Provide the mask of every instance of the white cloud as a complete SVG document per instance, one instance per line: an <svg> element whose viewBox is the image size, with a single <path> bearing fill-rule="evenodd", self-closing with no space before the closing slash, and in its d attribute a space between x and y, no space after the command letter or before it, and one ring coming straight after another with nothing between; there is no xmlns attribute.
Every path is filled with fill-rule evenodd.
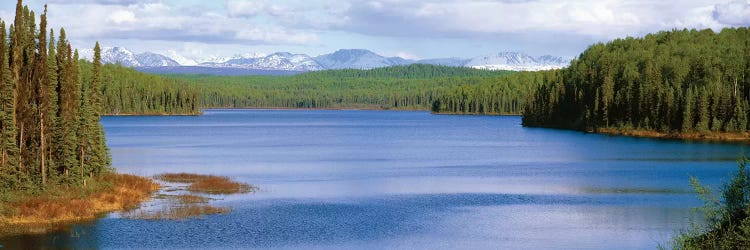
<svg viewBox="0 0 750 250"><path fill-rule="evenodd" d="M713 11L713 17L718 21L725 24L736 25L750 25L750 2L745 0L736 0L731 2L723 4L717 4Z"/></svg>
<svg viewBox="0 0 750 250"><path fill-rule="evenodd" d="M230 0L226 2L227 10L230 16L235 17L253 17L265 11L267 7L267 3L263 1L252 1L234 0Z"/></svg>
<svg viewBox="0 0 750 250"><path fill-rule="evenodd" d="M637 36L652 32L677 28L716 29L750 25L750 4L748 0L694 0L672 1L634 0L427 0L233 0L218 1L132 0L27 0L38 10L46 2L50 3L50 24L56 27L65 27L72 38L90 43L96 40L141 44L145 42L202 44L209 47L254 46L268 46L320 52L325 45L321 40L336 47L360 47L383 51L409 51L425 56L441 53L431 52L421 47L439 48L444 45L433 41L445 41L446 50L453 50L454 54L472 53L463 50L515 50L522 47L531 50L567 50L569 54L576 53L590 43L625 36ZM0 3L0 17L12 17L14 3ZM358 42L349 45L348 38ZM387 44L367 41L387 41ZM456 42L464 45L447 44Z"/></svg>
<svg viewBox="0 0 750 250"><path fill-rule="evenodd" d="M750 9L746 0L737 1L727 4L707 0L665 1L634 0L628 1L598 0L559 1L555 0L511 1L470 0L466 1L448 0L407 1L384 0L353 0L352 7L343 14L348 21L345 25L334 28L344 28L350 31L383 36L459 37L539 32L575 34L606 39L628 35L637 35L660 30L676 28L719 28L736 25L746 25L750 16Z"/></svg>
<svg viewBox="0 0 750 250"><path fill-rule="evenodd" d="M70 35L82 39L95 39L100 40L115 39L154 40L184 42L254 44L303 44L317 41L317 37L313 32L289 28L271 23L258 22L242 18L236 18L224 13L222 9L202 9L197 7L168 5L164 2L148 2L124 5L108 4L94 4L90 3L76 4L50 4L50 23L58 27L65 27Z"/></svg>
<svg viewBox="0 0 750 250"><path fill-rule="evenodd" d="M112 13L108 19L110 21L116 24L131 23L136 21L135 15L133 12L124 10L120 10L113 13Z"/></svg>

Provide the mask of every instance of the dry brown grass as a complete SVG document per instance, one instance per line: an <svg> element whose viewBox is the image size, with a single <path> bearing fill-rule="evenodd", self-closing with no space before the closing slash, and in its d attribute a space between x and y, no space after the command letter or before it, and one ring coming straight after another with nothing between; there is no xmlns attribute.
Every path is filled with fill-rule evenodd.
<svg viewBox="0 0 750 250"><path fill-rule="evenodd" d="M187 204L189 205L175 206L169 206L157 211L148 211L142 210L134 213L126 214L126 217L134 219L155 220L180 220L194 218L199 218L204 215L217 214L227 214L232 210L224 207L214 207L209 205L205 205Z"/></svg>
<svg viewBox="0 0 750 250"><path fill-rule="evenodd" d="M183 194L185 195L179 195L175 197L180 203L186 204L203 203L207 203L209 200L209 198L202 196L187 194Z"/></svg>
<svg viewBox="0 0 750 250"><path fill-rule="evenodd" d="M156 179L168 182L179 183L193 183L205 178L211 177L211 175L203 175L187 173L165 173L167 174L162 174L155 176L155 180Z"/></svg>
<svg viewBox="0 0 750 250"><path fill-rule="evenodd" d="M247 193L253 191L253 187L247 184L233 181L226 177L211 176L211 177L202 179L190 185L188 188L189 191L206 193L211 194L224 194Z"/></svg>
<svg viewBox="0 0 750 250"><path fill-rule="evenodd" d="M12 228L15 233L24 232L25 228L34 228L34 232L43 232L40 227L48 226L52 227L57 224L90 220L94 219L102 213L133 208L142 202L149 199L152 193L160 188L158 184L147 178L132 175L118 174L111 174L91 180L89 185L85 187L63 186L48 189L53 190L38 195L22 194L15 194L15 199L7 201L8 213L0 215L0 228ZM0 234L5 233L0 230Z"/></svg>
<svg viewBox="0 0 750 250"><path fill-rule="evenodd" d="M170 174L164 174L158 175L154 178L167 182L184 183L190 183L188 190L192 192L195 192L211 194L226 194L247 193L253 191L255 188L247 184L234 181L227 177L208 175L203 175L184 173L172 173Z"/></svg>
<svg viewBox="0 0 750 250"><path fill-rule="evenodd" d="M666 133L649 130L637 129L604 128L599 128L596 132L611 135L620 135L646 138L669 139L682 140L705 141L732 142L741 142L750 143L750 134L746 132L738 133L740 132L714 132L710 131L704 132L692 132L684 133L680 132L670 133Z"/></svg>

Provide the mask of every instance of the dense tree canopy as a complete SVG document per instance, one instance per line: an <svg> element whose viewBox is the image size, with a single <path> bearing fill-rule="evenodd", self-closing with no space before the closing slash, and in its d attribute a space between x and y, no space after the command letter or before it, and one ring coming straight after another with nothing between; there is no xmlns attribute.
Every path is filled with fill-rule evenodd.
<svg viewBox="0 0 750 250"><path fill-rule="evenodd" d="M484 114L517 115L522 113L529 95L535 91L536 87L542 84L549 77L555 76L549 73L529 72L520 72L501 76L481 79L477 84L467 84L459 83L459 85L443 90L433 103L431 108L433 112L440 113L473 114Z"/></svg>
<svg viewBox="0 0 750 250"><path fill-rule="evenodd" d="M504 71L491 71L466 68L425 65L410 65L366 70L357 70L351 69L314 72L291 76L171 76L176 79L188 81L200 92L200 106L207 108L229 107L234 108L254 107L305 108L363 108L386 109L415 109L428 110L444 90L459 85L473 85L483 82L487 79L509 74Z"/></svg>
<svg viewBox="0 0 750 250"><path fill-rule="evenodd" d="M183 80L142 73L123 66L110 64L101 66L100 76L98 77L100 84L99 90L103 95L101 102L103 106L102 113L110 115L127 114L149 115L170 114L200 114L200 107L198 101L199 93ZM90 73L93 64L83 61L80 66L83 70L82 79L86 81L91 81L93 77Z"/></svg>
<svg viewBox="0 0 750 250"><path fill-rule="evenodd" d="M606 44L597 44L590 47L566 69L549 73L553 77L548 77L538 89L524 111L523 125L589 130L611 127L653 130L666 133L719 131L734 132L747 131L750 93L750 31L746 28L732 28L716 33L711 30L676 30L648 35L643 38L618 39Z"/></svg>
<svg viewBox="0 0 750 250"><path fill-rule="evenodd" d="M62 28L56 44L53 33L47 34L47 9L39 16L40 24L36 26L36 15L18 0L15 19L9 30L11 35L7 36L6 23L0 20L0 130L0 191L15 190L32 190L52 184L74 184L85 185L88 179L109 169L110 162L104 138L104 132L99 122L101 107L99 45L96 45L93 67L83 68L79 63L77 50L72 49ZM83 80L80 75L91 74L90 78Z"/></svg>

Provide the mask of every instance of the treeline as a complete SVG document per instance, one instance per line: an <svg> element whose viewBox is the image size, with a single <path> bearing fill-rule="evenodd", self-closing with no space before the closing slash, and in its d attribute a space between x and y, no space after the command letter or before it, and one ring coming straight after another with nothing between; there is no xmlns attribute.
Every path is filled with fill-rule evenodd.
<svg viewBox="0 0 750 250"><path fill-rule="evenodd" d="M200 107L209 108L245 108L250 107L261 108L265 107L288 108L362 108L385 109L410 109L429 110L433 103L445 90L458 85L471 85L478 84L489 78L510 74L504 71L492 71L464 68L427 65L411 65L365 70L334 70L308 73L291 76L170 76L174 79L188 81L200 94Z"/></svg>
<svg viewBox="0 0 750 250"><path fill-rule="evenodd" d="M516 115L521 114L524 109L528 97L543 83L554 77L554 72L521 72L501 76L481 79L478 84L463 84L449 88L440 92L440 95L432 102L431 110L436 113L473 114Z"/></svg>
<svg viewBox="0 0 750 250"><path fill-rule="evenodd" d="M173 114L200 114L200 108L197 90L180 80L161 76L142 73L120 65L107 64L102 67L100 79L102 83L103 107L103 115L121 115L125 114L150 115ZM81 62L82 72L91 72L92 63ZM82 74L82 81L90 81L92 74Z"/></svg>
<svg viewBox="0 0 750 250"><path fill-rule="evenodd" d="M10 27L8 36L5 22L0 22L0 115L0 191L17 190L33 190L50 185L62 183L86 186L87 179L109 170L110 160L104 136L104 131L99 121L102 112L100 48L97 43L89 80L81 81L83 73L78 61L78 51L73 50L62 28L56 44L53 32L47 30L47 13L46 6L37 27L35 14L18 0L14 22Z"/></svg>
<svg viewBox="0 0 750 250"><path fill-rule="evenodd" d="M606 44L597 44L590 47L566 69L552 72L532 97L524 112L523 125L586 130L595 130L603 128L641 129L669 133L687 133L717 131L730 132L748 131L748 121L750 90L750 31L746 28L732 28L716 33L711 30L676 30L648 35L643 38L618 39Z"/></svg>

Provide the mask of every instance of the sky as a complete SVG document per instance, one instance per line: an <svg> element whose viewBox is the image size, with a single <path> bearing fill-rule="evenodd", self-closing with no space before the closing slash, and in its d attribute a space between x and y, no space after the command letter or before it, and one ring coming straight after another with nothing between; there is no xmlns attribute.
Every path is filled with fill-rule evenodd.
<svg viewBox="0 0 750 250"><path fill-rule="evenodd" d="M34 10L41 11L46 2L49 6L49 22L56 30L63 26L75 48L91 48L97 40L105 47L120 46L138 52L153 52L169 55L177 54L192 59L200 60L213 56L224 57L242 54L284 52L303 53L313 56L329 53L339 49L368 49L385 56L399 56L410 59L457 57L466 58L508 51L523 52L534 56L549 55L575 57L591 44L629 36L641 36L656 31L687 28L720 30L727 27L750 26L750 0L726 0L722 1L690 0L675 1L645 0L618 1L608 0L436 0L415 1L411 0L204 0L24 0ZM12 21L16 0L2 0L0 4L0 19Z"/></svg>

